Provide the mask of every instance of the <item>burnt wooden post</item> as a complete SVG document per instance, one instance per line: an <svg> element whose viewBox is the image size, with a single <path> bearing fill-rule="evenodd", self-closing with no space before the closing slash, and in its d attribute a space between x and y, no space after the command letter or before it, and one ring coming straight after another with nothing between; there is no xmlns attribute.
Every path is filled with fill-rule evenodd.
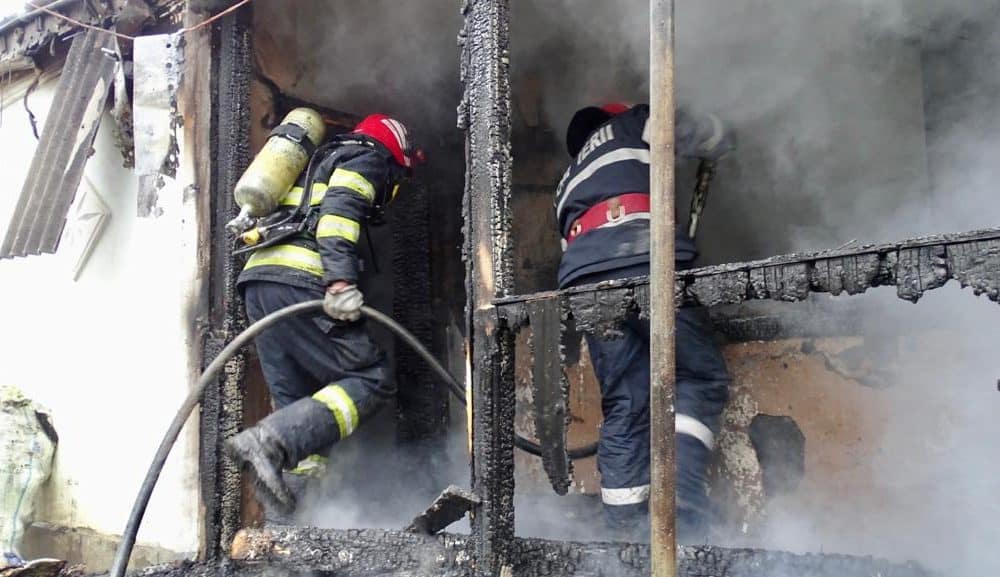
<svg viewBox="0 0 1000 577"><path fill-rule="evenodd" d="M206 366L233 337L245 328L245 321L236 287L240 266L231 253L232 245L224 224L237 213L232 193L238 179L250 162L250 86L253 76L253 64L251 38L251 10L244 8L222 18L214 28L211 89L216 95L212 113L212 131L217 135L211 168L210 213L211 245L207 255L210 271L209 330L205 337L203 362ZM243 420L243 381L246 365L245 353L240 353L231 360L216 385L207 387L202 400L199 425L200 435L200 457L199 468L204 507L204 553L210 560L224 556L232 538L241 527L241 474L239 466L223 451L223 441L238 432Z"/></svg>
<svg viewBox="0 0 1000 577"><path fill-rule="evenodd" d="M472 486L481 503L472 516L474 570L477 575L498 575L511 570L514 529L513 495L514 491L513 461L514 417L513 339L493 304L495 298L507 296L511 289L512 269L509 247L510 213L509 206L511 171L510 140L510 98L508 44L509 8L507 0L467 0L463 7L465 23L459 40L463 47L461 65L464 94L459 110L459 126L466 130L466 187L464 199L466 286L467 384L470 393L472 460Z"/></svg>
<svg viewBox="0 0 1000 577"><path fill-rule="evenodd" d="M392 212L393 257L392 262L393 288L393 317L430 349L433 338L433 317L431 288L429 191L422 186L412 186L395 201L397 205ZM430 369L411 348L398 341L394 351L397 383L406 384L399 387L397 395L397 440L411 451L416 450L422 463L429 451L443 451L448 428L449 399L447 390L441 386Z"/></svg>
<svg viewBox="0 0 1000 577"><path fill-rule="evenodd" d="M650 321L651 325L650 437L651 467L650 517L651 527L651 574L655 577L672 577L676 576L675 493L675 442L674 407L675 385L675 322L674 124L673 0L650 0L650 85L651 165L650 169L651 221Z"/></svg>

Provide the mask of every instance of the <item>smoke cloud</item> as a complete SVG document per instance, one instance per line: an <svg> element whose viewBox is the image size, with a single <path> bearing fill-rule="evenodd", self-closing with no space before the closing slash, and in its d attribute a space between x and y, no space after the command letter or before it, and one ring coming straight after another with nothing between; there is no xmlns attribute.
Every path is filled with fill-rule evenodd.
<svg viewBox="0 0 1000 577"><path fill-rule="evenodd" d="M720 165L699 238L705 264L865 242L889 241L927 233L960 231L1000 224L994 184L1000 176L994 156L1000 139L998 4L995 0L853 0L830 2L823 0L679 0L676 15L677 96L682 104L718 113L737 134L740 148ZM866 342L891 341L906 349L886 370L894 384L888 391L878 458L872 463L872 494L888 496L877 508L863 496L846 495L834 512L798 502L795 507L772 505L767 526L753 545L802 551L839 551L915 560L953 575L996 574L1000 559L991 546L997 539L997 474L992 440L1000 398L995 390L996 305L951 287L928 293L917 306L899 301L887 290L849 299L867 315ZM260 44L268 36L297 63L293 68L265 67L264 71L296 97L357 112L381 109L420 125L428 136L455 131L455 110L460 98L456 36L461 24L458 1L404 2L381 0L347 4L302 0L295 3L265 2L255 5ZM616 100L648 100L648 15L646 3L633 0L512 0L511 50L515 127L538 122L558 143L573 112L583 105ZM312 509L306 521L325 527L400 526L450 482L468 485L463 448L451 451L458 464L413 464L447 471L445 478L424 484L417 477L380 478L378 466L342 477L340 497ZM561 502L548 509L527 498L519 503L519 533L591 539L592 530ZM692 166L681 164L678 206L683 207ZM374 451L350 462L391 462ZM359 493L358 486L371 489L374 500ZM402 503L396 498L409 492L418 496ZM873 346L871 363L885 363L874 351Z"/></svg>
<svg viewBox="0 0 1000 577"><path fill-rule="evenodd" d="M455 431L446 442L402 445L396 442L392 411L386 410L351 437L333 447L330 455L331 465L327 478L310 488L304 503L297 511L297 523L310 526L341 529L366 528L402 529L431 504L444 488L451 484L469 487L469 467L461 418L455 420ZM458 521L448 528L448 532L461 533L469 530L468 521Z"/></svg>
<svg viewBox="0 0 1000 577"><path fill-rule="evenodd" d="M704 264L764 257L778 253L838 246L849 241L882 241L943 230L937 204L954 202L950 196L956 185L939 173L965 173L989 147L962 127L932 125L945 108L947 74L978 78L968 97L986 101L996 93L996 73L988 68L997 49L993 41L958 64L927 61L939 50L960 50L961 39L976 22L987 21L997 11L993 0L961 0L957 2L851 0L847 2L750 0L744 2L708 1L677 3L676 18L677 101L691 108L716 112L728 122L741 141L739 151L721 164L700 239ZM573 112L581 106L620 99L636 102L648 100L648 15L646 3L621 0L556 0L513 3L512 70L515 81L515 112L521 96L517 87L538 82L546 120L558 141ZM684 207L693 168L684 162L678 184L679 206ZM933 154L942 147L960 162L941 162ZM958 227L987 225L990 218L980 215ZM890 218L897 224L890 230L882 225ZM931 142L925 128L938 130Z"/></svg>
<svg viewBox="0 0 1000 577"><path fill-rule="evenodd" d="M705 263L745 260L790 252L996 226L1000 219L995 190L998 174L994 157L1000 138L997 1L961 0L955 2L859 0L831 3L818 0L706 0L676 4L677 96L681 103L721 115L738 135L740 150L721 164L699 240ZM1000 559L989 547L998 537L994 436L1000 396L996 391L994 304L953 286L929 293L917 306L898 300L889 288L845 300L864 312L868 363L880 368L889 384L883 404L869 409L885 422L880 438L865 439L879 449L863 467L872 472L870 491L845 495L835 508L807 499L771 503L761 533L732 543L809 552L843 552L915 560L951 575L996 574ZM648 19L646 2L554 0L513 3L512 70L515 80L515 114L521 100L538 93L545 121L558 141L572 113L581 106L616 100L645 101L648 97ZM575 537L579 530L518 520L527 532ZM681 164L678 195L682 206L692 167ZM525 96L516 89L527 84L541 87ZM892 359L881 356L886 347L900 349Z"/></svg>
<svg viewBox="0 0 1000 577"><path fill-rule="evenodd" d="M378 111L395 116L427 136L456 131L456 108L460 99L459 52L456 39L462 24L459 1L451 0L422 0L418 2L402 2L395 0L370 0L346 3L318 0L272 1L255 3L257 53L264 47L271 57L257 60L263 72L289 94L307 101L360 115Z"/></svg>

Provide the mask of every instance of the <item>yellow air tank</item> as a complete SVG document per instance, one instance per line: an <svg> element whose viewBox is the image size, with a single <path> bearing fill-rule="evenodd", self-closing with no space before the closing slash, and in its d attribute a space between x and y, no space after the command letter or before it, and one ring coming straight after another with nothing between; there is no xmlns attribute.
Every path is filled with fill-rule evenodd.
<svg viewBox="0 0 1000 577"><path fill-rule="evenodd" d="M302 107L294 109L286 115L281 124L274 130L264 146L238 181L234 190L235 200L241 208L239 216L226 225L234 233L239 233L252 226L253 218L265 217L276 209L281 199L285 196L308 163L312 152L324 140L326 127L320 114L314 110Z"/></svg>

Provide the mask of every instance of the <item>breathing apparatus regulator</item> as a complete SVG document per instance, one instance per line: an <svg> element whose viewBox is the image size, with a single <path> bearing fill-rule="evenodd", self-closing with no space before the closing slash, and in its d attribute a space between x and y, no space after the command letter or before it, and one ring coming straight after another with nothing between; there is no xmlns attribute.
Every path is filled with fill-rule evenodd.
<svg viewBox="0 0 1000 577"><path fill-rule="evenodd" d="M367 223L376 226L383 223L386 205L395 197L399 182L409 176L412 165L424 162L423 151L408 145L405 130L400 123L383 115L372 115L360 123L354 132L336 136L322 144L326 131L322 116L310 108L297 108L289 113L271 133L267 142L239 180L234 190L234 197L241 209L239 215L227 224L227 228L244 247L233 250L236 255L277 244L299 234L314 232L319 219L318 207L311 204L316 169L321 162L337 154L337 149L348 144L372 147L385 146L394 157L385 186L379 187ZM304 168L306 172L300 202L292 209L282 204Z"/></svg>

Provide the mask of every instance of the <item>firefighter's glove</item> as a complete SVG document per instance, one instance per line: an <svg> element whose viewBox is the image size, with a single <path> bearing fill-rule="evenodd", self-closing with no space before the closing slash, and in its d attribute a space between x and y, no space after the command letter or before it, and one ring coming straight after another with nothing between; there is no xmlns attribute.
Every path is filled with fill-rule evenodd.
<svg viewBox="0 0 1000 577"><path fill-rule="evenodd" d="M347 322L355 322L361 318L361 308L364 302L363 294L354 284L348 284L335 283L327 289L324 300L324 312L335 320Z"/></svg>
<svg viewBox="0 0 1000 577"><path fill-rule="evenodd" d="M734 133L726 128L721 119L711 113L699 119L697 133L698 140L696 146L695 157L706 160L717 161L736 149L736 141Z"/></svg>
<svg viewBox="0 0 1000 577"><path fill-rule="evenodd" d="M682 108L678 108L676 117L675 134L678 152L684 156L713 161L717 161L731 152L736 148L736 142L735 135L727 129L721 120L713 114L695 115Z"/></svg>

